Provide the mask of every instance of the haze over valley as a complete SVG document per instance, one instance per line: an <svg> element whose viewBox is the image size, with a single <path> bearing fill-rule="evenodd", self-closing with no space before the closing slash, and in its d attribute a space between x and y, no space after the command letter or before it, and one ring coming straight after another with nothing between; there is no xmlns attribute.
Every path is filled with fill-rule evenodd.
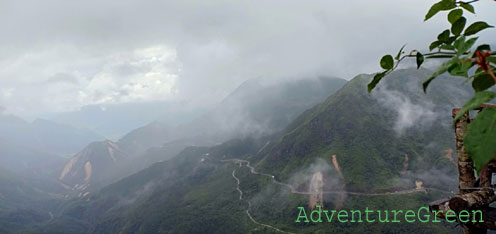
<svg viewBox="0 0 496 234"><path fill-rule="evenodd" d="M403 63L381 81L372 93L367 91L368 85L380 69L380 56L407 43L410 48L428 46L436 32L446 26L439 22L423 23L422 19L432 2L424 0L413 3L383 0L375 1L179 1L36 1L23 0L1 4L0 24L7 31L0 39L0 219L0 233L110 233L413 233L448 233L458 229L457 223L440 222L416 223L298 223L299 207L343 210L368 208L380 210L414 210L458 192L457 155L452 123L452 109L461 106L474 95L470 81L442 73L423 93L422 84L441 63L428 61L419 70L414 63ZM494 3L480 3L476 15L467 17L492 18ZM496 47L493 30L481 33L480 39Z"/></svg>

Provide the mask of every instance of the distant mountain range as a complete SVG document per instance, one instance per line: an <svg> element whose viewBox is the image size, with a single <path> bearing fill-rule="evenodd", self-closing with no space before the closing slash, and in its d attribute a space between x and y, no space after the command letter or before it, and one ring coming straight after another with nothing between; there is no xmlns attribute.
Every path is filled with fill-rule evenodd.
<svg viewBox="0 0 496 234"><path fill-rule="evenodd" d="M89 130L75 127L69 125L61 124L48 120L38 119L32 122L28 122L18 117L11 115L4 115L0 114L0 138L4 138L13 144L38 151L62 156L66 156L77 152L87 144L93 141L103 139L103 137Z"/></svg>
<svg viewBox="0 0 496 234"><path fill-rule="evenodd" d="M322 178L321 203L324 207L387 209L414 209L436 199L447 196L456 186L456 166L453 156L454 141L451 126L451 108L462 104L470 94L469 88L462 87L462 81L447 76L441 77L445 82L434 82L425 96L421 91L421 81L432 72L425 70L407 69L394 72L371 95L366 92L366 85L372 79L372 75L359 75L325 100L300 114L284 129L266 136L252 135L237 135L243 139L234 139L215 146L188 147L175 157L155 164L85 197L72 200L59 209L57 218L41 227L30 230L35 233L58 233L75 226L81 229L70 229L75 233L222 233L274 232L275 228L283 231L311 233L320 232L387 232L398 233L414 230L426 233L438 232L445 233L453 229L451 225L432 223L405 223L394 225L387 223L357 223L353 224L335 223L329 225L299 224L293 222L298 214L297 206L308 207L312 202L308 194L316 174L320 174ZM249 161L256 169L251 169L239 159ZM149 152L160 154L158 150Z"/></svg>
<svg viewBox="0 0 496 234"><path fill-rule="evenodd" d="M32 122L28 122L18 117L10 115L0 115L0 167L11 172L18 176L26 176L35 179L55 179L58 175L68 157L77 152L84 146L93 141L102 139L102 137L88 130L76 128L71 126L60 124L45 120L36 120Z"/></svg>
<svg viewBox="0 0 496 234"><path fill-rule="evenodd" d="M342 79L321 77L316 79L310 79L282 82L274 84L264 84L261 79L247 80L210 111L188 122L183 123L176 127L170 127L159 121L155 121L143 127L134 130L127 134L119 140L123 147L138 154L152 147L159 147L166 143L181 140L190 140L192 145L199 144L209 144L220 143L233 137L252 136L260 136L280 130L305 110L322 101L330 94L342 87L347 82Z"/></svg>
<svg viewBox="0 0 496 234"><path fill-rule="evenodd" d="M21 229L27 226L43 223L53 218L53 213L63 200L63 194L67 191L64 185L56 180L66 161L68 156L79 150L90 142L102 139L102 137L90 131L46 120L36 120L32 122L28 122L18 117L11 115L0 114L0 233L9 233L14 230Z"/></svg>
<svg viewBox="0 0 496 234"><path fill-rule="evenodd" d="M260 136L272 133L282 129L298 115L306 109L324 100L331 93L339 89L347 82L343 79L331 78L317 78L283 82L272 84L264 84L259 80L251 80L244 83L212 110L196 119L176 127L170 127L158 121L153 122L130 132L113 144L118 151L129 156L120 158L116 162L108 163L109 154L107 150L93 149L93 147L99 148L103 145L107 145L109 141L91 144L67 163L61 176L68 185L86 188L90 185L99 188L147 167L153 163L171 158L188 146L210 146L235 137ZM99 168L92 168L95 175L87 179L80 172L84 172L86 165L99 165ZM65 175L75 175L75 179Z"/></svg>
<svg viewBox="0 0 496 234"><path fill-rule="evenodd" d="M180 101L154 101L152 102L144 102L116 104L105 104L84 106L79 110L69 112L53 113L47 113L46 118L56 122L63 123L74 126L82 127L94 131L108 139L116 140L133 130L154 121L159 121L164 124L170 126L175 126L179 124L185 123L197 117L205 111L203 108L190 106L188 103Z"/></svg>

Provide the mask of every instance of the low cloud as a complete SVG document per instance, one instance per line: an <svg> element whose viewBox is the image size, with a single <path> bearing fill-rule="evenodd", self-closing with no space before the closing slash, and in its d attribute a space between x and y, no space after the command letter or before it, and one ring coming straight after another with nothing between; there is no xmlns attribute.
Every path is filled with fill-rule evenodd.
<svg viewBox="0 0 496 234"><path fill-rule="evenodd" d="M424 23L422 20L432 1L418 1L410 4L400 1L381 0L373 1L334 1L318 0L309 2L289 0L261 1L226 1L222 0L202 1L196 0L174 1L143 1L132 0L116 3L112 1L70 1L50 0L44 1L20 0L1 5L0 26L5 32L0 39L0 104L6 107L8 112L26 116L49 112L71 111L85 105L160 100L174 98L191 101L201 106L215 104L245 80L259 77L276 80L297 77L334 76L349 79L357 74L378 72L378 58L387 53L392 53L408 42L407 50L425 48L449 23L441 19L446 13L442 12L433 20ZM477 18L492 18L493 3L477 2ZM494 44L494 30L485 30L479 40ZM74 77L69 80L56 78L58 73ZM475 16L467 15L468 21L477 20Z"/></svg>
<svg viewBox="0 0 496 234"><path fill-rule="evenodd" d="M405 129L412 127L417 124L421 123L424 125L431 125L437 117L437 114L428 107L424 107L419 105L412 104L408 99L398 99L399 106L398 111L398 118L396 123L394 127L395 131L402 135Z"/></svg>
<svg viewBox="0 0 496 234"><path fill-rule="evenodd" d="M375 96L377 99L383 106L388 108L395 112L396 118L392 129L399 135L401 135L408 129L414 127L424 129L429 127L438 119L439 115L435 110L435 106L431 101L423 100L418 103L413 103L412 100L400 92L388 89L385 87L381 87L376 91Z"/></svg>

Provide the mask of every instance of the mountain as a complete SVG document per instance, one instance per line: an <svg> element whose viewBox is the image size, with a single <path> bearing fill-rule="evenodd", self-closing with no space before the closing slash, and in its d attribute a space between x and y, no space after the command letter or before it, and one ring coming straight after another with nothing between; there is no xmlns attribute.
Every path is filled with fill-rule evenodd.
<svg viewBox="0 0 496 234"><path fill-rule="evenodd" d="M101 140L102 137L89 130L77 128L70 126L46 120L38 119L32 122L28 122L18 117L10 115L4 115L0 114L0 138L8 139L8 141L18 146L41 152L63 156L75 153L89 143L96 140Z"/></svg>
<svg viewBox="0 0 496 234"><path fill-rule="evenodd" d="M33 225L39 225L45 223L53 218L53 213L60 204L60 196L46 191L47 187L33 180L11 172L0 168L0 199L0 233L9 233L13 231L23 229L28 226ZM51 188L50 190L55 191L56 189Z"/></svg>
<svg viewBox="0 0 496 234"><path fill-rule="evenodd" d="M120 149L118 145L110 140L99 142L94 142L90 144L80 152L75 155L63 168L59 177L60 181L76 190L81 195L87 195L86 189L94 177L101 180L107 170L117 164L126 159L128 155Z"/></svg>
<svg viewBox="0 0 496 234"><path fill-rule="evenodd" d="M197 136L205 136L210 139L214 139L219 143L236 137L261 136L273 133L284 128L301 113L305 110L324 100L329 95L340 89L347 82L342 79L323 77L312 79L297 80L275 83L265 83L260 79L249 80L242 84L228 96L215 108L202 117L184 126L180 126L181 131L186 137Z"/></svg>
<svg viewBox="0 0 496 234"><path fill-rule="evenodd" d="M150 167L106 187L85 199L75 199L63 206L59 211L55 221L38 229L47 233L64 231L62 220L68 221L64 225L85 223L79 231L90 233L269 233L279 230L302 233L330 232L347 233L376 233L380 232L399 233L414 230L420 233L444 233L453 231L454 225L443 223L347 223L315 224L295 223L299 206L308 207L319 203L327 209L376 209L415 210L431 201L449 196L456 187L456 164L453 158L454 139L451 127L451 107L460 105L470 94L469 87L462 87L463 81L444 76L432 83L427 95L421 93L421 83L431 72L426 70L406 69L396 71L386 78L371 95L366 92L367 83L372 79L372 75L359 75L323 102L304 112L281 131L270 136L231 140L213 147L188 147L174 158L154 164Z"/></svg>
<svg viewBox="0 0 496 234"><path fill-rule="evenodd" d="M201 108L191 108L188 103L177 101L153 101L151 102L143 102L116 104L89 105L83 107L79 110L69 112L53 113L47 113L45 118L58 122L89 129L102 135L106 138L116 140L133 130L154 121L159 121L167 125L173 126L190 121L205 111Z"/></svg>
<svg viewBox="0 0 496 234"><path fill-rule="evenodd" d="M393 178L398 178L407 154L410 169L441 167L452 164L447 157L441 157L445 150L453 150L454 136L451 127L451 109L462 105L472 94L468 85L463 85L463 80L446 76L441 77L424 95L420 87L423 80L432 73L427 70L414 71L410 70L400 70L387 77L384 83L370 94L362 91L370 79L370 75L359 75L324 102L307 111L303 114L275 138L258 156L260 160L257 165L262 169L270 169L283 178L288 178L303 166L307 166L319 159L329 160L333 154L338 156L346 186L356 189L388 189L398 186Z"/></svg>
<svg viewBox="0 0 496 234"><path fill-rule="evenodd" d="M306 109L322 101L330 94L342 87L347 82L340 78L322 78L299 80L268 84L264 84L261 80L251 80L244 83L223 100L217 107L198 118L185 124L175 127L156 121L132 131L117 141L115 145L123 154L130 155L124 160L119 160L115 163L99 163L99 168L93 168L94 176L90 179L84 181L85 159L76 166L73 160L80 160L82 154L86 155L94 154L94 158L102 158L102 153L98 151L90 151L88 147L68 162L62 174L66 174L67 168L81 172L76 175L77 179L69 179L64 177L63 181L72 187L76 185L80 186L84 184L99 188L145 168L156 162L168 159L176 155L187 146L211 146L235 137L260 136L280 130L284 127L298 115Z"/></svg>
<svg viewBox="0 0 496 234"><path fill-rule="evenodd" d="M63 185L59 183L56 179L66 160L63 155L69 154L92 141L101 139L98 135L86 130L76 128L44 120L36 120L30 123L13 115L0 115L0 233L9 233L32 225L36 226L47 222L53 218L53 213L60 204L66 191Z"/></svg>
<svg viewBox="0 0 496 234"><path fill-rule="evenodd" d="M175 127L169 127L157 121L132 131L119 140L125 148L138 154L143 153L145 149L170 145L173 141L185 145L209 145L218 144L229 139L237 137L260 136L273 133L282 129L301 113L305 110L322 101L330 94L342 87L347 82L343 79L322 77L320 78L296 80L274 83L265 83L260 79L248 80L242 84L215 107L200 117ZM176 154L172 154L162 159L170 158Z"/></svg>
<svg viewBox="0 0 496 234"><path fill-rule="evenodd" d="M23 145L18 145L14 142L0 137L0 167L17 173L24 174L49 173L51 172L46 171L42 171L44 170L61 163L65 160L58 156L34 150L35 149L28 148Z"/></svg>
<svg viewBox="0 0 496 234"><path fill-rule="evenodd" d="M122 146L126 151L132 154L140 154L144 152L148 149L152 147L156 147L161 145L165 143L167 139L171 139L173 135L172 136L171 128L160 122L155 121L146 125L133 130L119 139L118 144Z"/></svg>

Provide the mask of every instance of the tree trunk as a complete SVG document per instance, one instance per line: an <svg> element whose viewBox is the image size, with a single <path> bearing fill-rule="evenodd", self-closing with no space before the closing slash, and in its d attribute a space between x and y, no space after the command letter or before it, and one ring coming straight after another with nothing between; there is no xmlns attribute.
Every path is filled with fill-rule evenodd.
<svg viewBox="0 0 496 234"><path fill-rule="evenodd" d="M464 147L463 140L466 132L467 126L470 120L468 111L458 119L454 122L456 145L458 159L459 183L459 191L462 196L471 192L470 188L475 187L476 183L474 172L473 162L466 152ZM481 199L469 199L469 201L464 200L465 197L457 197L450 199L449 203L449 207L454 210L453 205L458 209L467 205L479 204L478 201L483 200L487 197L488 194L484 193L479 196L474 194L474 197ZM471 224L465 224L461 223L462 229L462 233L466 234L487 233L487 229L483 228L477 227ZM458 107L457 109L453 109L452 114L453 118L457 115L460 110ZM472 198L470 195L466 198Z"/></svg>
<svg viewBox="0 0 496 234"><path fill-rule="evenodd" d="M461 194L469 193L471 190L463 188L471 188L475 187L475 178L473 165L472 161L465 150L463 143L463 139L466 131L469 119L469 114L465 112L465 114L455 121L454 125L455 131L456 147L458 159L459 183L459 189ZM453 118L457 115L460 110L458 107L457 109L453 109L452 116L453 114Z"/></svg>

